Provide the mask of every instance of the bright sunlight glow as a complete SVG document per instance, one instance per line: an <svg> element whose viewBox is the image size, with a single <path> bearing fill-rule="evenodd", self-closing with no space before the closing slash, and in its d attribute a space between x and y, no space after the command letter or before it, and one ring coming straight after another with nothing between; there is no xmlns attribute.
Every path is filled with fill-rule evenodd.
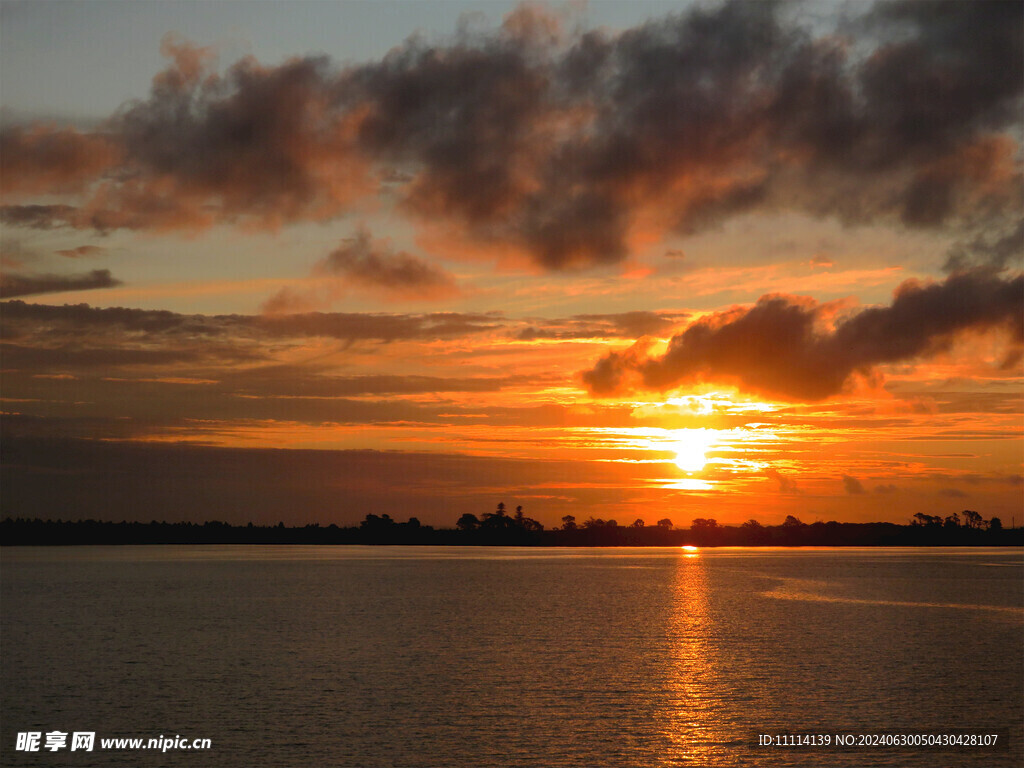
<svg viewBox="0 0 1024 768"><path fill-rule="evenodd" d="M682 470L686 472L699 472L704 469L707 462L706 453L714 442L717 434L712 430L704 429L681 429L675 431L675 439L665 447L676 453L675 464Z"/></svg>

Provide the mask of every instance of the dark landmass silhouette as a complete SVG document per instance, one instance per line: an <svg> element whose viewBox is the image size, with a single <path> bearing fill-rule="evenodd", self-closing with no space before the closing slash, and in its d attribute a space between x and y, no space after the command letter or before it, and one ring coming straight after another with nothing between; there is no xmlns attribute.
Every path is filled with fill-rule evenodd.
<svg viewBox="0 0 1024 768"><path fill-rule="evenodd" d="M790 515L782 525L766 526L752 519L739 526L719 525L714 519L700 518L693 520L689 528L677 528L667 518L650 527L639 520L625 527L614 520L590 518L580 524L569 514L558 528L546 528L537 521L524 515L521 506L511 516L500 503L495 512L460 517L454 528L437 528L421 524L415 516L401 523L386 515L368 514L358 527L312 524L301 526L230 525L224 522L130 522L45 520L7 517L0 522L0 545L237 544L481 545L586 547L601 546L976 546L1024 546L1024 528L1004 528L998 516L985 521L980 514L968 509L945 517L916 514L909 525L884 522L862 523L818 522L807 524Z"/></svg>

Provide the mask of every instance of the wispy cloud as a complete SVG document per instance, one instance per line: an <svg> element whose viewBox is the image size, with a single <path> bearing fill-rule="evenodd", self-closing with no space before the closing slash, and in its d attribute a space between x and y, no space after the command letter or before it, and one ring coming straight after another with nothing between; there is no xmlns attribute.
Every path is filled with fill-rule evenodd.
<svg viewBox="0 0 1024 768"><path fill-rule="evenodd" d="M354 237L344 240L339 247L315 265L311 277L313 285L307 288L285 287L263 303L262 310L270 315L327 308L353 291L369 291L389 298L403 300L435 300L455 297L461 292L453 276L436 265L406 252L393 250L386 241L373 241L368 230L361 228Z"/></svg>
<svg viewBox="0 0 1024 768"><path fill-rule="evenodd" d="M528 326L518 331L515 338L526 341L545 340L630 338L636 339L645 336L657 336L665 334L688 317L687 313L671 312L633 311L613 314L584 314L562 319L531 321Z"/></svg>
<svg viewBox="0 0 1024 768"><path fill-rule="evenodd" d="M74 248L57 250L57 254L65 257L74 259L78 258L99 256L105 253L106 249L98 246L90 245L83 245Z"/></svg>
<svg viewBox="0 0 1024 768"><path fill-rule="evenodd" d="M120 281L113 278L109 270L94 270L90 272L70 275L42 274L18 274L7 272L0 275L0 298L8 298L22 296L106 288L121 285Z"/></svg>
<svg viewBox="0 0 1024 768"><path fill-rule="evenodd" d="M346 313L306 313L270 317L254 315L189 315L160 310L145 310L129 308L94 308L87 305L48 306L12 301L4 305L5 332L29 337L45 330L50 339L62 334L72 337L104 330L115 332L143 331L157 339L175 336L188 339L259 335L266 338L321 337L351 342L360 341L390 342L404 340L426 341L467 336L489 332L504 326L504 320L497 314L443 312L420 314Z"/></svg>

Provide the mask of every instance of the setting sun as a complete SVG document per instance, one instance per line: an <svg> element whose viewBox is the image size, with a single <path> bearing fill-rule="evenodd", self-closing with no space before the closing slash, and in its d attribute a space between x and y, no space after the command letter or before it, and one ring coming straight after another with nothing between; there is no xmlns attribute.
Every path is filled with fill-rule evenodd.
<svg viewBox="0 0 1024 768"><path fill-rule="evenodd" d="M699 472L703 470L707 462L706 453L714 442L716 437L713 430L705 429L682 429L675 432L675 440L668 447L676 453L675 465L685 472Z"/></svg>

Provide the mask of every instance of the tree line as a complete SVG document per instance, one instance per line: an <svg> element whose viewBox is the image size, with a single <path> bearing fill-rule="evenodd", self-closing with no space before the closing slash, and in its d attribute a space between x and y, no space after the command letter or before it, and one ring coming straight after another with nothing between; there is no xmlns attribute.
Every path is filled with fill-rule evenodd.
<svg viewBox="0 0 1024 768"><path fill-rule="evenodd" d="M423 525L415 516L402 523L385 514L367 514L358 526L340 527L336 525L233 525L215 520L202 523L76 521L6 518L0 522L0 542L4 545L143 544L344 544L565 546L1024 546L1024 528L1005 528L998 516L987 520L975 511L967 510L944 517L915 513L909 524L817 522L808 524L791 515L780 525L764 525L752 519L740 525L720 525L714 518L695 518L687 528L676 527L668 517L648 526L641 518L625 526L614 519L563 517L560 525L549 529L525 514L521 505L510 514L502 502L494 510L478 515L464 513L451 529Z"/></svg>

